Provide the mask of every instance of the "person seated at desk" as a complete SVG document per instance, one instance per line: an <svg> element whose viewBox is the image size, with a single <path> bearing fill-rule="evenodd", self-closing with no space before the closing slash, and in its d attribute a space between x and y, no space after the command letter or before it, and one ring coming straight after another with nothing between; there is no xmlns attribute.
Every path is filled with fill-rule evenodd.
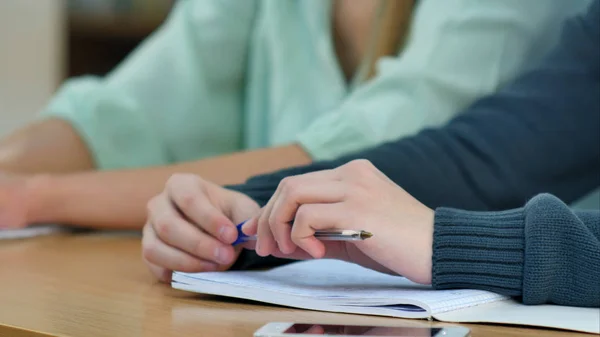
<svg viewBox="0 0 600 337"><path fill-rule="evenodd" d="M413 15L413 1L314 1L192 0L178 2L166 23L105 79L82 77L66 83L43 112L41 120L15 133L0 143L0 226L14 228L36 223L55 223L102 228L141 228L145 222L145 203L162 189L167 178L175 172L193 172L219 184L239 183L253 175L333 158L444 123L477 98L493 92L533 64L555 44L563 19L584 10L590 0L492 0L467 2L460 0L418 0Z"/></svg>
<svg viewBox="0 0 600 337"><path fill-rule="evenodd" d="M252 178L245 184L223 188L194 175L174 175L163 192L149 203L148 223L144 228L143 255L152 272L163 281L169 281L172 270L195 272L275 265L297 259L326 257L351 261L376 270L397 274L438 289L459 288L482 289L520 298L526 304L551 304L600 307L600 211L572 210L563 202L570 202L600 185L600 0L595 0L587 13L571 20L566 24L560 45L538 67L525 74L496 94L482 99L442 128L425 130L414 136L332 160ZM313 235L316 229L346 229L365 230L375 235L360 243L320 242ZM258 234L256 244L243 250L231 246L238 234L235 225L250 219L242 228L247 235Z"/></svg>

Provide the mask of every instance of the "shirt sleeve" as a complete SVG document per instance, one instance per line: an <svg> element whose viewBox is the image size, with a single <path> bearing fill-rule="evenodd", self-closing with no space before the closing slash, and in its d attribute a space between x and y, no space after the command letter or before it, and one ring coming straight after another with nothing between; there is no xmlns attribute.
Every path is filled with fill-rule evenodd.
<svg viewBox="0 0 600 337"><path fill-rule="evenodd" d="M356 159L367 159L392 180L431 208L443 206L472 210L499 210L520 207L529 199L540 192L548 192L569 203L600 186L600 102L598 95L600 88L600 1L595 1L587 14L575 17L566 24L560 45L537 66L495 94L478 101L444 127L425 130L414 136L386 143L370 149L352 153L334 160L316 162L306 166L287 169L251 178L243 185L231 187L249 195L260 202L267 202L281 180L287 176L334 168Z"/></svg>
<svg viewBox="0 0 600 337"><path fill-rule="evenodd" d="M178 1L166 22L112 72L104 78L82 77L67 81L42 113L43 118L53 117L65 120L72 124L87 144L100 169L156 165L202 157L236 150L241 146L242 124L241 110L247 51L255 13L255 1L221 0L204 1Z"/></svg>
<svg viewBox="0 0 600 337"><path fill-rule="evenodd" d="M600 226L600 211L573 211L552 195L539 195L531 200L524 208L501 212L472 212L443 208L436 210L433 249L432 284L437 289L457 288L486 290L510 296L522 298L523 303L531 305L544 304L553 304L571 306L600 307Z"/></svg>
<svg viewBox="0 0 600 337"><path fill-rule="evenodd" d="M407 44L399 57L383 58L378 64L378 76L355 91L335 110L318 119L297 137L299 142L315 161L326 160L402 137L413 135L427 127L443 125L478 98L495 91L536 62L556 44L562 22L565 18L585 10L588 0L567 1L561 0L540 1L498 0L475 1L453 0L440 1L422 0L416 10Z"/></svg>

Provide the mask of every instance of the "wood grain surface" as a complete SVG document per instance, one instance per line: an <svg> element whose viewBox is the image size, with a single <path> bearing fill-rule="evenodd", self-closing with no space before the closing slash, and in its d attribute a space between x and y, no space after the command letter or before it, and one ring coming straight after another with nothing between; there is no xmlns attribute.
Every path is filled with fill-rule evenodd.
<svg viewBox="0 0 600 337"><path fill-rule="evenodd" d="M252 336L254 331L266 323L276 321L288 321L337 324L446 325L419 320L409 320L298 310L180 292L166 285L155 282L142 263L140 255L140 241L137 235L82 234L76 235L65 235L16 241L0 241L0 336L20 337L39 336L97 337L138 336L190 336L235 337ZM472 330L473 337L520 336L586 336L590 335L550 330L494 325L464 324Z"/></svg>

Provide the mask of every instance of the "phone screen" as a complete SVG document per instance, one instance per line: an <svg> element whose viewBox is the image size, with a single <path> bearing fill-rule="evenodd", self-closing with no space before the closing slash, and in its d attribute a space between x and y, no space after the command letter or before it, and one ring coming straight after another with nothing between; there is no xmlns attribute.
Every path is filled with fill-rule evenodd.
<svg viewBox="0 0 600 337"><path fill-rule="evenodd" d="M332 325L321 325L295 324L284 332L284 334L298 334L334 336L338 335L353 336L371 336L394 337L438 337L438 333L443 330L439 328L407 327L388 327L366 326Z"/></svg>

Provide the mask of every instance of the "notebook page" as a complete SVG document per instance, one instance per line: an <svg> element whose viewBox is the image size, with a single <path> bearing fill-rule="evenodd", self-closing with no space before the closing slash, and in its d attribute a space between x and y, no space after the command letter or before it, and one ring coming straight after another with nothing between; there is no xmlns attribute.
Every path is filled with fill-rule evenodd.
<svg viewBox="0 0 600 337"><path fill-rule="evenodd" d="M49 235L65 231L63 227L52 225L44 225L40 226L29 227L20 229L6 229L0 230L0 240L11 240L29 238Z"/></svg>
<svg viewBox="0 0 600 337"><path fill-rule="evenodd" d="M325 259L300 262L265 271L238 271L190 274L182 273L175 273L174 280L188 284L212 282L223 285L240 286L251 290L291 295L301 298L325 301L335 305L367 306L422 303L432 314L504 299L505 297L492 293L476 290L451 290L435 291L428 287L414 283L402 277L389 275L370 270L354 264L342 261Z"/></svg>
<svg viewBox="0 0 600 337"><path fill-rule="evenodd" d="M180 275L176 275L172 284L173 288L191 292L231 297L284 306L303 309L342 313L350 313L368 315L374 315L405 318L426 318L431 317L430 313L419 306L413 305L381 306L359 306L339 305L326 301L266 291L253 291L252 289L239 286L224 285L220 283L202 282L191 285L185 283L181 283L176 280Z"/></svg>
<svg viewBox="0 0 600 337"><path fill-rule="evenodd" d="M489 323L511 324L546 327L600 334L600 308L592 308L570 307L551 305L524 305L513 300L501 301L474 308L467 308L439 314L434 316L436 319L447 322L468 323L484 322Z"/></svg>

